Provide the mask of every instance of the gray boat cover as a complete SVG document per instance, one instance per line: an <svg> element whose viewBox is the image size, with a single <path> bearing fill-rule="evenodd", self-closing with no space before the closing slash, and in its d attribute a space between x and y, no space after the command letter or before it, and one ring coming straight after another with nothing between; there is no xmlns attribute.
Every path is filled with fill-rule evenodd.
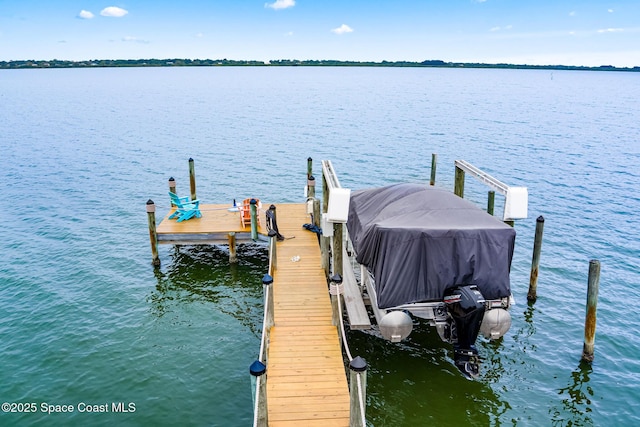
<svg viewBox="0 0 640 427"><path fill-rule="evenodd" d="M515 230L471 203L448 191L416 184L397 184L384 187L354 191L351 194L347 226L359 263L365 265L375 276L378 307L389 308L403 304L428 301L441 301L447 288L461 284L476 284L486 300L510 296L510 285L509 272L515 244Z"/></svg>

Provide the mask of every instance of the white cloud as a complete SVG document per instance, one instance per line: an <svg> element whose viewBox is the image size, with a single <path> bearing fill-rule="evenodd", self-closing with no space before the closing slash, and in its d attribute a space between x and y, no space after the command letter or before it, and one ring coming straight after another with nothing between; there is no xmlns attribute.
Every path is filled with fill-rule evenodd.
<svg viewBox="0 0 640 427"><path fill-rule="evenodd" d="M340 27L332 29L331 32L340 35L347 33L353 32L354 31L352 28L345 24L342 24Z"/></svg>
<svg viewBox="0 0 640 427"><path fill-rule="evenodd" d="M122 41L125 42L143 43L145 44L149 43L149 41L137 38L138 37L130 36L126 36L122 38Z"/></svg>
<svg viewBox="0 0 640 427"><path fill-rule="evenodd" d="M128 11L119 7L111 6L103 9L100 13L102 16L109 17L122 17L129 13L128 12Z"/></svg>
<svg viewBox="0 0 640 427"><path fill-rule="evenodd" d="M198 38L203 38L204 36L205 35L201 32L198 33L194 36Z"/></svg>
<svg viewBox="0 0 640 427"><path fill-rule="evenodd" d="M85 19L90 19L94 18L94 14L92 12L84 10L81 10L78 15L78 18Z"/></svg>
<svg viewBox="0 0 640 427"><path fill-rule="evenodd" d="M265 3L265 8L271 8L275 10L277 10L289 8L295 6L295 0L276 0L275 2L271 3Z"/></svg>
<svg viewBox="0 0 640 427"><path fill-rule="evenodd" d="M608 9L609 14L610 13L613 13L615 11L612 9Z"/></svg>
<svg viewBox="0 0 640 427"><path fill-rule="evenodd" d="M576 16L576 12L575 11L571 11L569 14L569 16L574 17L572 16Z"/></svg>
<svg viewBox="0 0 640 427"><path fill-rule="evenodd" d="M490 31L493 32L505 30L510 30L514 27L512 25L508 25L504 27L497 26L491 28Z"/></svg>
<svg viewBox="0 0 640 427"><path fill-rule="evenodd" d="M621 28L609 28L607 29L600 29L596 31L599 33L609 33L622 32L625 30Z"/></svg>
<svg viewBox="0 0 640 427"><path fill-rule="evenodd" d="M293 31L290 31L286 33L283 35L290 37L291 35L292 37L294 33L293 32Z"/></svg>

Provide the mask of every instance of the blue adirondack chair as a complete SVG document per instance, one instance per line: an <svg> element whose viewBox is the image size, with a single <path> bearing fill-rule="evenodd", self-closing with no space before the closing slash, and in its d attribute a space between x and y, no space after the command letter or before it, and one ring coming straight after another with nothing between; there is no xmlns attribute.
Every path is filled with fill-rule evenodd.
<svg viewBox="0 0 640 427"><path fill-rule="evenodd" d="M194 217L200 218L202 215L199 209L199 200L190 200L188 196L182 197L177 196L174 192L169 192L172 204L176 206L176 211L168 217L171 219L177 218L177 222L181 222L190 219Z"/></svg>

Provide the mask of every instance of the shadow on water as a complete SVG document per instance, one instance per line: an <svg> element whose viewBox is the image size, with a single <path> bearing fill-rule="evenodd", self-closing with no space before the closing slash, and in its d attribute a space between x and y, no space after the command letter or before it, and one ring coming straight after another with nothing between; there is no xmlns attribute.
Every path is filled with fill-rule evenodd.
<svg viewBox="0 0 640 427"><path fill-rule="evenodd" d="M591 426L595 424L589 415L592 411L591 405L594 394L593 388L589 385L590 377L592 370L591 364L581 361L578 367L571 373L571 377L567 386L558 390L559 397L561 395L562 408L552 407L549 412L553 426L565 426L569 427L578 426Z"/></svg>
<svg viewBox="0 0 640 427"><path fill-rule="evenodd" d="M412 426L419 425L442 426L473 425L483 426L494 425L509 407L507 402L500 399L484 379L472 381L463 377L453 363L453 351L451 345L442 342L437 333L426 321L414 318L414 328L409 338L401 343L391 343L372 333L357 331L347 332L352 355L364 357L369 367L367 379L367 419L371 426ZM494 371L500 366L491 366Z"/></svg>
<svg viewBox="0 0 640 427"><path fill-rule="evenodd" d="M156 316L161 317L182 305L197 303L214 303L217 310L236 319L243 325L249 328L254 334L259 335L260 319L262 315L262 275L267 270L268 262L266 247L256 244L244 244L237 247L238 263L230 263L228 247L211 245L175 246L165 270L155 269L154 273L158 284L148 297L152 311Z"/></svg>

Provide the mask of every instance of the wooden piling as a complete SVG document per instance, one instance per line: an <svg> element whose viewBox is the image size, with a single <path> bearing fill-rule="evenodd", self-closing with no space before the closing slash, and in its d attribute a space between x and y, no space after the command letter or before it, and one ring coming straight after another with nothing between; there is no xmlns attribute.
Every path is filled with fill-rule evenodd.
<svg viewBox="0 0 640 427"><path fill-rule="evenodd" d="M431 169L430 184L431 186L435 186L436 176L437 153L432 153Z"/></svg>
<svg viewBox="0 0 640 427"><path fill-rule="evenodd" d="M330 237L320 236L321 256L321 265L324 270L326 278L329 278L330 274ZM327 181L325 176L323 172L322 177L322 214L326 214L328 210L328 201L329 193ZM331 224L326 224L327 227L331 227Z"/></svg>
<svg viewBox="0 0 640 427"><path fill-rule="evenodd" d="M146 203L146 208L148 216L148 223L149 233L152 255L152 265L156 266L160 266L160 259L158 253L158 238L157 234L155 214L156 208L154 203L150 198Z"/></svg>
<svg viewBox="0 0 640 427"><path fill-rule="evenodd" d="M313 223L316 227L320 227L321 225L321 220L320 222L321 217L320 210L320 202L319 200L314 198L313 201Z"/></svg>
<svg viewBox="0 0 640 427"><path fill-rule="evenodd" d="M315 198L315 177L312 175L310 175L307 180L307 197L310 198Z"/></svg>
<svg viewBox="0 0 640 427"><path fill-rule="evenodd" d="M334 223L333 226L333 275L340 274L338 275L343 276L343 223Z"/></svg>
<svg viewBox="0 0 640 427"><path fill-rule="evenodd" d="M495 194L495 190L490 190L488 193L487 212L488 214L493 215L494 215Z"/></svg>
<svg viewBox="0 0 640 427"><path fill-rule="evenodd" d="M176 183L174 178L172 177L170 177L168 181L169 191L175 194L177 194L176 189ZM171 205L172 207L175 206L175 205L172 200Z"/></svg>
<svg viewBox="0 0 640 427"><path fill-rule="evenodd" d="M315 195L310 193L311 190L309 181L313 174L312 173L312 158L308 156L307 163L307 176L306 174L307 180L306 193L306 197L315 197ZM313 190L315 193L315 188Z"/></svg>
<svg viewBox="0 0 640 427"><path fill-rule="evenodd" d="M255 242L258 238L257 215L257 200L252 198L250 201L250 209L251 231L251 237Z"/></svg>
<svg viewBox="0 0 640 427"><path fill-rule="evenodd" d="M265 327L268 332L275 323L274 318L274 314L273 281L273 277L269 274L265 274L262 279L264 296L265 302L266 318L266 322Z"/></svg>
<svg viewBox="0 0 640 427"><path fill-rule="evenodd" d="M190 182L191 200L195 200L197 199L196 194L196 186L195 173L194 162L193 158L189 158L189 176Z"/></svg>
<svg viewBox="0 0 640 427"><path fill-rule="evenodd" d="M273 229L268 232L269 242L269 266L270 264L269 273L271 275L273 275L273 271L277 269L277 249L276 245L277 237L277 232Z"/></svg>
<svg viewBox="0 0 640 427"><path fill-rule="evenodd" d="M255 393L254 400L254 426L266 427L268 424L267 397L266 392L267 392L266 375L266 366L260 360L255 360L250 367L250 373L254 379L257 387L254 386Z"/></svg>
<svg viewBox="0 0 640 427"><path fill-rule="evenodd" d="M321 266L323 269L327 279L330 275L330 237L326 237L321 235L320 238L321 260ZM331 224L327 224L327 227L331 227Z"/></svg>
<svg viewBox="0 0 640 427"><path fill-rule="evenodd" d="M362 358L357 356L350 362L349 366L350 376L349 381L350 403L350 421L349 425L352 427L366 427L363 423L363 419L366 419L366 396L367 362ZM360 391L357 383L360 382L360 387L362 394L360 397Z"/></svg>
<svg viewBox="0 0 640 427"><path fill-rule="evenodd" d="M455 173L454 194L455 194L462 198L464 197L465 171L457 166L455 168Z"/></svg>
<svg viewBox="0 0 640 427"><path fill-rule="evenodd" d="M229 232L228 234L229 250L229 262L232 263L237 263L238 261L237 256L237 252L236 237L235 232Z"/></svg>
<svg viewBox="0 0 640 427"><path fill-rule="evenodd" d="M534 242L529 288L527 296L528 301L534 302L537 298L537 284L539 269L540 256L544 224L544 216L539 216L536 221L536 226Z"/></svg>
<svg viewBox="0 0 640 427"><path fill-rule="evenodd" d="M589 267L586 315L584 333L584 343L583 347L582 360L589 363L593 362L594 356L594 348L596 325L596 317L600 275L600 262L597 260L590 260Z"/></svg>
<svg viewBox="0 0 640 427"><path fill-rule="evenodd" d="M332 324L338 326L342 321L342 313L339 312L338 298L341 298L343 285L342 286L343 280L341 274L333 274L330 279L330 294L332 310ZM341 330L342 329L338 328L338 333L341 340Z"/></svg>

